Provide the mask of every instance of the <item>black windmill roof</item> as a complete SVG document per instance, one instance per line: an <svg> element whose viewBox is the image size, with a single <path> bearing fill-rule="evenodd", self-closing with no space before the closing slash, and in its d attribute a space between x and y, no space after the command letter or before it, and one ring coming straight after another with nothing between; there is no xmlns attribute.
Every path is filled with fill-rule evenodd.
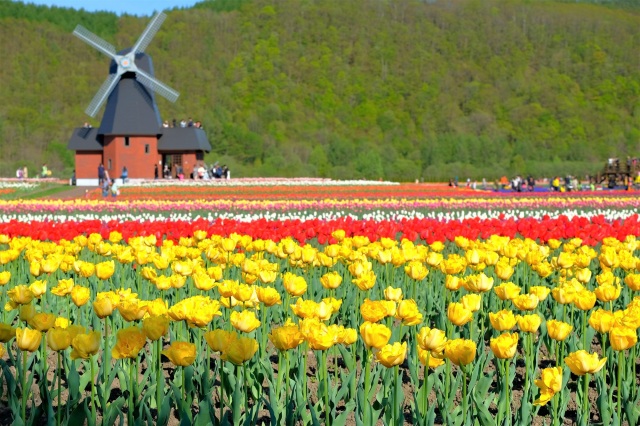
<svg viewBox="0 0 640 426"><path fill-rule="evenodd" d="M154 135L161 133L161 120L155 99L155 94L137 81L133 72L129 72L122 75L117 85L108 97L103 117L98 131L100 135ZM149 74L153 75L153 65L150 56L139 52L135 57L136 66ZM117 64L112 60L110 66L110 74L115 74L117 70ZM123 55L127 53L132 49L127 49L117 53Z"/></svg>

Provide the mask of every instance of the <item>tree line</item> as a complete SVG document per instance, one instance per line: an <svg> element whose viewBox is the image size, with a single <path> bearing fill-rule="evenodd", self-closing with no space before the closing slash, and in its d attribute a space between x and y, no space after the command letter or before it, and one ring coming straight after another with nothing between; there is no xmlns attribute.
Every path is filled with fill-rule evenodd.
<svg viewBox="0 0 640 426"><path fill-rule="evenodd" d="M547 176L567 173L581 176L598 172L608 157L640 156L640 57L636 51L640 32L640 9L631 1L574 2L510 0L392 1L208 0L189 8L173 9L147 50L153 59L156 76L182 93L176 104L157 99L163 120L193 118L202 122L214 149L204 160L229 164L234 176L313 176L341 178L442 181L454 177L491 180L504 174ZM70 175L74 165L73 152L65 149L72 130L88 120L97 127L100 116L90 121L83 111L108 73L108 60L70 34L78 22L120 49L132 45L150 19L0 1L0 100L0 175L11 175L20 164L35 169L44 161L58 174Z"/></svg>

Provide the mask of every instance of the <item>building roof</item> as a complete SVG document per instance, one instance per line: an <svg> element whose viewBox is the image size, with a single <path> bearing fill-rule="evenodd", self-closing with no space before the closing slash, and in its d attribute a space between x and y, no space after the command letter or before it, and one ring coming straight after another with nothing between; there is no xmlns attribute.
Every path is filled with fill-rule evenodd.
<svg viewBox="0 0 640 426"><path fill-rule="evenodd" d="M161 128L162 134L158 141L158 151L200 151L211 152L211 146L203 129L195 127L187 127L185 128L177 127L175 128Z"/></svg>
<svg viewBox="0 0 640 426"><path fill-rule="evenodd" d="M82 127L74 129L72 136L68 144L68 149L78 151L103 151L102 138L98 133L98 129Z"/></svg>
<svg viewBox="0 0 640 426"><path fill-rule="evenodd" d="M155 94L137 81L135 73L131 72L122 75L119 82L109 95L99 130L99 134L106 135L150 135L157 134L161 126L161 121L155 98ZM151 57L143 53L137 53L135 59L136 66L149 74L154 75ZM110 74L115 74L117 70L117 64L112 60L110 66ZM129 48L118 53L123 54L129 53Z"/></svg>

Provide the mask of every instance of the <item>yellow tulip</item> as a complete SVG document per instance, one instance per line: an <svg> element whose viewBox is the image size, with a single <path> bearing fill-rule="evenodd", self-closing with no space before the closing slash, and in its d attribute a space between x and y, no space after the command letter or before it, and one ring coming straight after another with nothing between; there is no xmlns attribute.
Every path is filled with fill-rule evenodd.
<svg viewBox="0 0 640 426"><path fill-rule="evenodd" d="M332 347L336 343L338 338L336 327L329 327L325 324L317 320L314 321L309 321L311 327L305 335L305 338L309 344L310 348L314 350L326 350Z"/></svg>
<svg viewBox="0 0 640 426"><path fill-rule="evenodd" d="M489 290L493 287L494 280L493 277L489 277L484 274L485 273L481 273L477 275L469 275L464 282L465 289L470 292L485 292Z"/></svg>
<svg viewBox="0 0 640 426"><path fill-rule="evenodd" d="M464 283L463 279L454 275L446 275L444 282L444 286L448 289L446 290L456 291L460 289Z"/></svg>
<svg viewBox="0 0 640 426"><path fill-rule="evenodd" d="M30 318L28 322L31 327L37 330L45 332L54 327L56 319L56 315L48 313L37 313Z"/></svg>
<svg viewBox="0 0 640 426"><path fill-rule="evenodd" d="M418 350L418 355L420 363L426 367L433 369L444 365L444 360L435 356L428 350L423 349L419 347ZM428 366L427 364L428 361Z"/></svg>
<svg viewBox="0 0 640 426"><path fill-rule="evenodd" d="M231 342L224 352L223 352L221 357L223 360L231 362L236 365L241 365L245 362L253 357L259 348L258 343L255 339L243 337L239 337Z"/></svg>
<svg viewBox="0 0 640 426"><path fill-rule="evenodd" d="M591 309L595 305L596 299L596 293L586 290L584 290L577 293L575 298L573 302L576 307L581 310L586 311Z"/></svg>
<svg viewBox="0 0 640 426"><path fill-rule="evenodd" d="M266 306L268 307L273 306L277 304L281 304L281 297L279 292L275 288L271 287L257 287L256 292L258 300Z"/></svg>
<svg viewBox="0 0 640 426"><path fill-rule="evenodd" d="M384 295L386 300L390 301L399 302L403 297L402 288L394 288L390 286L388 286L384 291Z"/></svg>
<svg viewBox="0 0 640 426"><path fill-rule="evenodd" d="M62 297L70 294L74 286L74 282L73 279L62 279L58 281L58 285L52 288L51 291L52 294Z"/></svg>
<svg viewBox="0 0 640 426"><path fill-rule="evenodd" d="M495 356L500 359L508 359L512 358L515 354L517 349L518 339L518 333L504 333L499 336L490 340L490 347Z"/></svg>
<svg viewBox="0 0 640 426"><path fill-rule="evenodd" d="M635 291L639 291L640 289L640 274L629 274L625 277L624 282L631 290Z"/></svg>
<svg viewBox="0 0 640 426"><path fill-rule="evenodd" d="M143 331L138 327L128 327L121 330L119 330L116 336L116 343L111 350L111 356L115 359L121 359L125 358L136 359L147 341L147 339Z"/></svg>
<svg viewBox="0 0 640 426"><path fill-rule="evenodd" d="M30 283L29 289L33 294L36 298L40 298L41 295L46 293L47 289L47 284L46 280L41 280L39 281L34 281L31 285Z"/></svg>
<svg viewBox="0 0 640 426"><path fill-rule="evenodd" d="M113 302L113 299L109 297L100 297L99 293L93 304L93 309L97 316L101 319L111 315L113 311L116 306Z"/></svg>
<svg viewBox="0 0 640 426"><path fill-rule="evenodd" d="M464 307L462 303L454 302L450 303L447 309L447 316L449 320L455 325L460 326L464 325L472 320L473 316L472 312Z"/></svg>
<svg viewBox="0 0 640 426"><path fill-rule="evenodd" d="M379 324L366 321L360 327L360 333L367 348L374 348L378 349L386 345L391 337L391 330L383 324Z"/></svg>
<svg viewBox="0 0 640 426"><path fill-rule="evenodd" d="M509 263L505 262L498 262L494 267L496 275L501 279L501 280L506 281L510 279L514 272L514 269Z"/></svg>
<svg viewBox="0 0 640 426"><path fill-rule="evenodd" d="M534 405L543 406L552 399L554 395L562 390L562 380L563 376L562 367L550 367L542 370L541 374L541 378L534 381L535 385L540 388L540 397L534 401Z"/></svg>
<svg viewBox="0 0 640 426"><path fill-rule="evenodd" d="M1 272L0 273L0 286L4 286L5 285L10 281L11 277L11 272L9 271L3 271Z"/></svg>
<svg viewBox="0 0 640 426"><path fill-rule="evenodd" d="M447 341L445 347L444 354L446 358L456 365L461 366L468 365L475 359L476 353L476 345L473 341L465 339L455 339Z"/></svg>
<svg viewBox="0 0 640 426"><path fill-rule="evenodd" d="M465 295L461 298L461 302L465 308L473 312L479 311L482 307L482 298L481 294L470 293Z"/></svg>
<svg viewBox="0 0 640 426"><path fill-rule="evenodd" d="M591 313L588 321L590 326L600 333L607 333L615 323L615 318L614 314L610 311L599 308Z"/></svg>
<svg viewBox="0 0 640 426"><path fill-rule="evenodd" d="M502 310L496 313L489 312L489 316L490 322L493 328L498 331L504 331L511 330L515 326L516 322L516 318L511 310Z"/></svg>
<svg viewBox="0 0 640 426"><path fill-rule="evenodd" d="M19 319L26 322L29 322L33 317L36 313L35 307L30 304L26 304L28 305L21 305L19 311Z"/></svg>
<svg viewBox="0 0 640 426"><path fill-rule="evenodd" d="M307 289L307 284L304 278L288 272L283 275L283 284L286 290L290 295L299 297L305 293Z"/></svg>
<svg viewBox="0 0 640 426"><path fill-rule="evenodd" d="M382 347L376 354L376 360L386 367L389 368L399 365L403 363L406 357L407 349L407 343L403 342L401 345L398 341L391 345L389 344Z"/></svg>
<svg viewBox="0 0 640 426"><path fill-rule="evenodd" d="M279 351L284 351L296 348L299 345L305 340L297 325L284 325L284 326L272 329L271 333L269 335L269 339Z"/></svg>
<svg viewBox="0 0 640 426"><path fill-rule="evenodd" d="M7 295L10 299L12 303L13 302L17 305L24 305L28 304L33 300L34 296L33 292L25 285L19 285L7 291Z"/></svg>
<svg viewBox="0 0 640 426"><path fill-rule="evenodd" d="M140 300L136 299L126 299L121 302L118 306L118 311L122 317L126 321L135 321L139 320L143 318L147 312L147 305Z"/></svg>
<svg viewBox="0 0 640 426"><path fill-rule="evenodd" d="M526 332L535 333L538 329L541 324L542 318L537 314L528 314L530 315L517 316L516 319L518 326L521 331Z"/></svg>
<svg viewBox="0 0 640 426"><path fill-rule="evenodd" d="M16 332L16 344L19 349L25 351L32 352L36 351L39 347L42 339L42 332L38 330L35 330L27 328L23 329L19 328L15 330Z"/></svg>
<svg viewBox="0 0 640 426"><path fill-rule="evenodd" d="M237 333L220 329L216 329L205 333L204 337L207 343L211 349L215 352L224 352L228 348L232 341L238 338Z"/></svg>
<svg viewBox="0 0 640 426"><path fill-rule="evenodd" d="M444 331L435 328L423 327L418 331L417 340L418 344L422 349L437 353L443 353L447 339Z"/></svg>
<svg viewBox="0 0 640 426"><path fill-rule="evenodd" d="M494 291L498 297L502 300L510 300L517 296L520 292L521 288L518 286L511 282L507 282L493 288Z"/></svg>
<svg viewBox="0 0 640 426"><path fill-rule="evenodd" d="M367 271L357 278L352 279L352 283L356 285L360 290L365 291L370 290L375 285L377 277L373 271Z"/></svg>
<svg viewBox="0 0 640 426"><path fill-rule="evenodd" d="M599 301L604 302L609 302L615 300L620 296L621 292L621 285L606 284L608 285L604 285L597 287L594 291L595 295Z"/></svg>
<svg viewBox="0 0 640 426"><path fill-rule="evenodd" d="M546 324L547 330L549 337L557 341L563 341L568 337L572 330L573 326L567 323L561 321L555 320L548 320Z"/></svg>
<svg viewBox="0 0 640 426"><path fill-rule="evenodd" d="M581 376L590 373L592 374L598 372L605 365L607 358L605 357L600 360L597 353L590 354L584 350L578 350L565 357L565 363L569 368L573 374Z"/></svg>
<svg viewBox="0 0 640 426"><path fill-rule="evenodd" d="M378 322L383 319L391 315L388 304L383 301L373 301L366 298L360 306L360 311L362 316L365 321L372 322ZM395 302L391 302L395 306ZM393 310L395 315L395 308L394 310Z"/></svg>
<svg viewBox="0 0 640 426"><path fill-rule="evenodd" d="M403 324L409 326L416 325L421 323L423 318L422 314L420 312L416 303L413 299L405 299L407 300L402 300L398 303L396 311L396 318L402 320Z"/></svg>
<svg viewBox="0 0 640 426"><path fill-rule="evenodd" d="M101 333L97 331L92 331L87 334L77 334L72 340L71 346L72 344L73 349L70 355L72 359L79 359L77 358L87 359L97 353L100 347L101 339Z"/></svg>
<svg viewBox="0 0 640 426"><path fill-rule="evenodd" d="M404 269L406 274L412 279L418 281L422 281L428 275L429 271L423 263L418 261L411 261L406 265Z"/></svg>
<svg viewBox="0 0 640 426"><path fill-rule="evenodd" d="M191 365L195 361L196 355L196 348L195 344L187 342L175 341L177 342L172 342L169 348L162 351L162 354L166 356L174 365L179 366L185 367Z"/></svg>
<svg viewBox="0 0 640 426"><path fill-rule="evenodd" d="M520 310L526 311L530 311L534 310L538 306L539 300L537 296L533 294L521 294L512 299L512 303Z"/></svg>
<svg viewBox="0 0 640 426"><path fill-rule="evenodd" d="M0 342L5 343L6 343L13 338L16 337L16 329L12 327L8 324L2 323L0 323Z"/></svg>
<svg viewBox="0 0 640 426"><path fill-rule="evenodd" d="M622 325L614 325L609 331L609 338L612 349L618 351L622 351L633 347L637 343L638 339L636 330Z"/></svg>
<svg viewBox="0 0 640 426"><path fill-rule="evenodd" d="M529 294L532 294L537 296L539 300L540 301L544 301L548 296L551 290L547 287L541 286L531 286L529 290Z"/></svg>
<svg viewBox="0 0 640 426"><path fill-rule="evenodd" d="M145 319L144 318L142 329L147 338L151 341L156 341L160 339L169 332L169 318L163 315L156 316L151 316Z"/></svg>
<svg viewBox="0 0 640 426"><path fill-rule="evenodd" d="M95 275L102 280L106 280L110 278L114 274L115 270L115 262L112 260L108 261L102 262L95 265Z"/></svg>
<svg viewBox="0 0 640 426"><path fill-rule="evenodd" d="M75 305L79 307L87 303L90 298L91 294L90 289L85 287L79 286L74 286L71 292L71 298Z"/></svg>
<svg viewBox="0 0 640 426"><path fill-rule="evenodd" d="M249 333L259 327L261 323L256 317L254 311L245 310L241 312L233 311L230 316L230 321L233 327L238 330L247 333Z"/></svg>

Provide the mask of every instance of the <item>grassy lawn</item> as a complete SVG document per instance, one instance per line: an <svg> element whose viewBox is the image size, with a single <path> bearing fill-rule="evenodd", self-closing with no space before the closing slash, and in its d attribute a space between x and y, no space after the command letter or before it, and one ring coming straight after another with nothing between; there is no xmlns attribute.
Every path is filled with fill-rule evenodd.
<svg viewBox="0 0 640 426"><path fill-rule="evenodd" d="M35 199L53 196L62 192L68 191L74 188L67 183L55 182L41 182L37 187L24 189L22 187L8 193L0 194L0 199L3 200L30 199Z"/></svg>

